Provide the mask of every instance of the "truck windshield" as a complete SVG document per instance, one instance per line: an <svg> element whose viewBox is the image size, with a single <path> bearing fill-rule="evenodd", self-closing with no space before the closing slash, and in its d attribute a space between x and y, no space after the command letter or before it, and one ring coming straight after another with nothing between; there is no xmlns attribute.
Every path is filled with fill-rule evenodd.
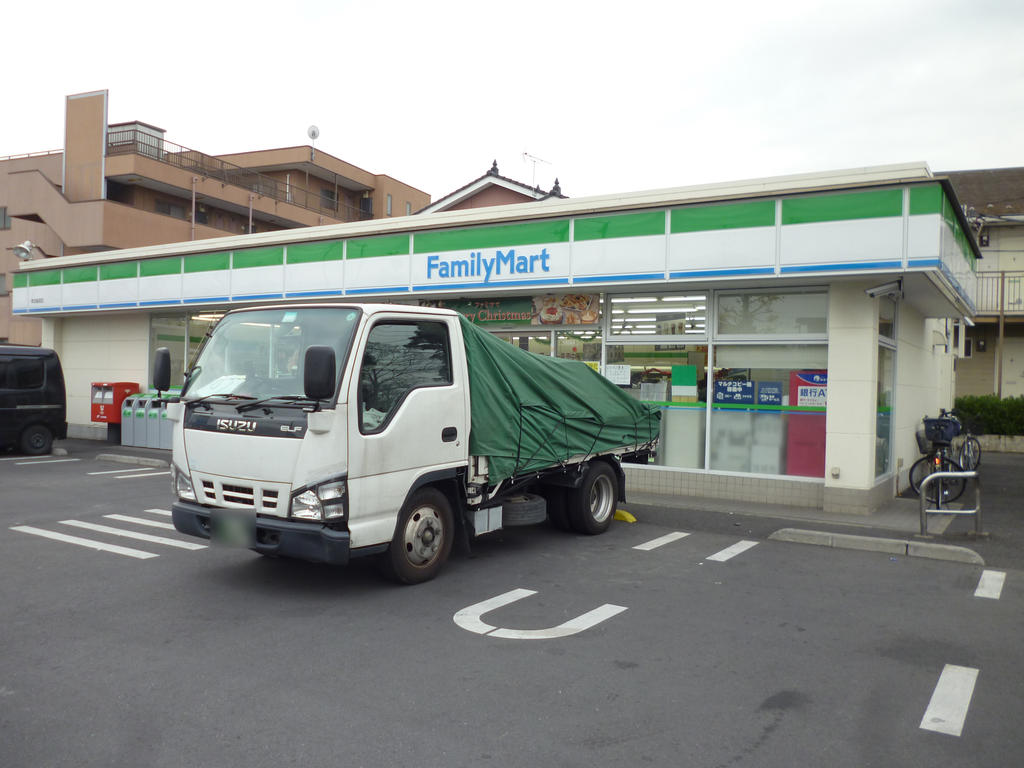
<svg viewBox="0 0 1024 768"><path fill-rule="evenodd" d="M305 349L316 344L334 348L338 367L337 377L340 382L340 368L344 365L360 313L357 308L331 307L280 308L245 311L225 315L202 346L186 378L182 393L189 400L203 397L286 398L302 398L303 392Z"/></svg>

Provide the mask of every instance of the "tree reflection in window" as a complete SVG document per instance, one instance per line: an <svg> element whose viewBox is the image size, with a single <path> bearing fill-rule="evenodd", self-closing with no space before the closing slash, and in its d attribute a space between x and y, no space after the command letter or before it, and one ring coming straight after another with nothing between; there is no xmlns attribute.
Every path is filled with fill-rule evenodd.
<svg viewBox="0 0 1024 768"><path fill-rule="evenodd" d="M359 404L361 430L365 433L379 432L384 429L409 392L417 388L448 385L452 384L451 361L447 327L441 322L417 322L413 323L380 323L371 329L367 342L360 371Z"/></svg>

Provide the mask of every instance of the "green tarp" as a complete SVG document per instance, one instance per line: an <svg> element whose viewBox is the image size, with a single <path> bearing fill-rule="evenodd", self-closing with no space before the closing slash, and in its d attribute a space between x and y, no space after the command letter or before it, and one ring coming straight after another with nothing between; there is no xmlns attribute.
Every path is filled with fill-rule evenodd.
<svg viewBox="0 0 1024 768"><path fill-rule="evenodd" d="M552 466L576 456L588 456L626 446L641 447L658 439L661 412L634 399L582 362L540 356L523 350L476 327L461 317L469 373L471 408L470 454L488 457L491 482Z"/></svg>

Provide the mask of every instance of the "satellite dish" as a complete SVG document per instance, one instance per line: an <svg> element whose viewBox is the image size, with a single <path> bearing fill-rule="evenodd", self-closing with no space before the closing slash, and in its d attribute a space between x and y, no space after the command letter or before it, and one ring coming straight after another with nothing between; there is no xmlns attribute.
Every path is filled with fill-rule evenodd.
<svg viewBox="0 0 1024 768"><path fill-rule="evenodd" d="M320 132L318 127L316 125L312 125L307 129L307 134L311 140L316 140L319 136Z"/></svg>

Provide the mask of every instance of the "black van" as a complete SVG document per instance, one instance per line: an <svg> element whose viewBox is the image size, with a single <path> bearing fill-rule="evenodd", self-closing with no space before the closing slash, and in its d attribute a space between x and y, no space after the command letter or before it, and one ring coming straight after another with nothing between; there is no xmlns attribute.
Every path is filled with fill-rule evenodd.
<svg viewBox="0 0 1024 768"><path fill-rule="evenodd" d="M53 350L35 347L0 345L0 450L13 446L18 447L26 454L37 455L49 453L54 439L64 439L67 433L65 384L58 356Z"/></svg>

